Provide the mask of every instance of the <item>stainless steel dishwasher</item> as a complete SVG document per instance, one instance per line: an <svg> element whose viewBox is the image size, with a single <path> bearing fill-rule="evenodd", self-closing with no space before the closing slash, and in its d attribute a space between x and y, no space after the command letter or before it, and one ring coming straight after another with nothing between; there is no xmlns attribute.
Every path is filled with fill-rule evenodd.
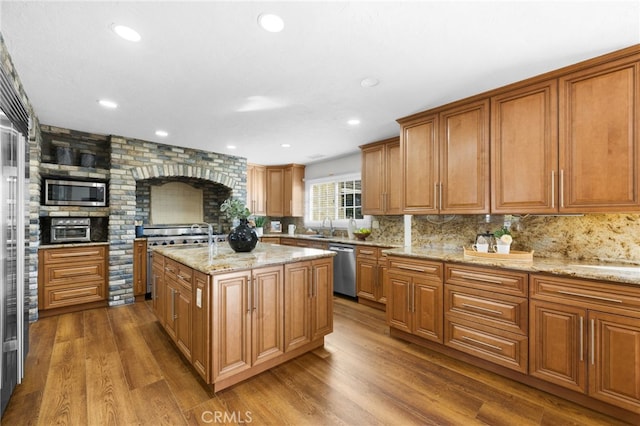
<svg viewBox="0 0 640 426"><path fill-rule="evenodd" d="M337 254L334 258L334 292L340 294L352 297L356 297L356 268L355 247L350 245L330 243L328 249L337 252Z"/></svg>

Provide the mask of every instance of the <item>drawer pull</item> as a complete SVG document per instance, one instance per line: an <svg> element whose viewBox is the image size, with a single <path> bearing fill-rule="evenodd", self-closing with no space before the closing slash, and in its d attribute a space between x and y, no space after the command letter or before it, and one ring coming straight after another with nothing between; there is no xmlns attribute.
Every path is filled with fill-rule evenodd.
<svg viewBox="0 0 640 426"><path fill-rule="evenodd" d="M398 269L407 270L418 272L425 272L425 269L423 268L406 266L404 265L398 265L397 267Z"/></svg>
<svg viewBox="0 0 640 426"><path fill-rule="evenodd" d="M498 315L503 315L503 312L496 310L491 309L477 306L465 303L463 303L462 306L468 308L475 309L481 311L492 313Z"/></svg>
<svg viewBox="0 0 640 426"><path fill-rule="evenodd" d="M558 290L558 293L566 295L576 296L581 297L598 300L605 301L622 304L623 302L622 300L591 295L574 292L562 290Z"/></svg>
<svg viewBox="0 0 640 426"><path fill-rule="evenodd" d="M362 254L373 255L374 253L374 251L366 250L360 250L361 255Z"/></svg>
<svg viewBox="0 0 640 426"><path fill-rule="evenodd" d="M462 278L474 281L478 281L491 283L496 284L504 284L502 283L504 282L499 279L494 279L486 277L482 277L465 273L459 273Z"/></svg>
<svg viewBox="0 0 640 426"><path fill-rule="evenodd" d="M462 339L476 344L490 348L498 351L502 351L502 348L498 346L490 344L465 336L462 336Z"/></svg>

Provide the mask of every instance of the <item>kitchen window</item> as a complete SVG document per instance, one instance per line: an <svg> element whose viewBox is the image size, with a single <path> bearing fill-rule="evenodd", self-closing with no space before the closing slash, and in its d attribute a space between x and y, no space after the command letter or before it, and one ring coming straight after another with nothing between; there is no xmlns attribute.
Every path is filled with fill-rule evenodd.
<svg viewBox="0 0 640 426"><path fill-rule="evenodd" d="M307 207L305 211L305 226L311 228L320 228L326 218L330 218L334 228L342 228L346 229L350 218L356 219L357 227L369 227L371 217L362 215L362 194L360 173L308 180L306 186Z"/></svg>

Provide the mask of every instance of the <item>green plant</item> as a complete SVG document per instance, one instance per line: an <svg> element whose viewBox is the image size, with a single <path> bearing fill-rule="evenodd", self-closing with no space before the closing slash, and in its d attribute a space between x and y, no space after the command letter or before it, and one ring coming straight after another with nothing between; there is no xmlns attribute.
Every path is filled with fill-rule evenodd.
<svg viewBox="0 0 640 426"><path fill-rule="evenodd" d="M496 239L498 239L502 237L504 235L511 235L510 229L506 227L502 227L502 228L497 229L493 234Z"/></svg>
<svg viewBox="0 0 640 426"><path fill-rule="evenodd" d="M220 211L226 215L230 219L238 218L239 219L247 219L251 214L250 210L246 207L242 201L238 199L233 199L229 198L222 203L220 207Z"/></svg>
<svg viewBox="0 0 640 426"><path fill-rule="evenodd" d="M254 218L254 222L256 227L264 227L264 225L266 221L266 217L262 216L255 216Z"/></svg>

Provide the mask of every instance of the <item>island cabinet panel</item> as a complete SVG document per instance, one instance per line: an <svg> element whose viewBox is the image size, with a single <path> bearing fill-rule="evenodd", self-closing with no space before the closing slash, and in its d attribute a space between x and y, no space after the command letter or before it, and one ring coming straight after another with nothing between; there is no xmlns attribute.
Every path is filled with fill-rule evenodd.
<svg viewBox="0 0 640 426"><path fill-rule="evenodd" d="M167 332L187 359L191 361L192 319L192 270L177 262L167 259L165 262L165 274L164 279L166 299L164 306L164 325Z"/></svg>
<svg viewBox="0 0 640 426"><path fill-rule="evenodd" d="M311 334L313 342L329 334L333 331L333 258L311 260L312 272L311 317Z"/></svg>
<svg viewBox="0 0 640 426"><path fill-rule="evenodd" d="M558 211L558 179L557 80L553 79L500 94L491 98L491 213L554 213Z"/></svg>
<svg viewBox="0 0 640 426"><path fill-rule="evenodd" d="M640 153L638 136L640 120L640 64L638 55L577 71L559 78L559 134L560 212L613 212L636 211L640 206Z"/></svg>
<svg viewBox="0 0 640 426"><path fill-rule="evenodd" d="M298 263L285 265L284 269L285 279L285 310L284 314L285 332L284 336L285 342L285 352L305 345L311 341L311 302L310 298L312 289L311 278L311 266L310 262L300 262Z"/></svg>
<svg viewBox="0 0 640 426"><path fill-rule="evenodd" d="M83 305L96 307L88 304L99 302L106 302L106 290L108 279L108 246L95 246L40 249L38 253L39 257L38 289L39 295L39 309L45 311L60 308L66 308L72 310L83 309ZM55 313L60 311L50 311Z"/></svg>
<svg viewBox="0 0 640 426"><path fill-rule="evenodd" d="M530 313L532 318L530 334L533 342L530 354L530 374L534 376L640 415L640 304L640 290L637 286L532 274L531 278Z"/></svg>
<svg viewBox="0 0 640 426"><path fill-rule="evenodd" d="M209 349L211 346L211 302L210 298L211 294L211 276L198 271L194 271L193 276L193 284L194 292L192 313L193 317L192 356L192 363L195 369L206 382L211 381L211 354Z"/></svg>
<svg viewBox="0 0 640 426"><path fill-rule="evenodd" d="M282 265L253 271L249 296L252 324L252 366L281 355L284 351L284 327L283 322L284 300L284 291L283 270Z"/></svg>

